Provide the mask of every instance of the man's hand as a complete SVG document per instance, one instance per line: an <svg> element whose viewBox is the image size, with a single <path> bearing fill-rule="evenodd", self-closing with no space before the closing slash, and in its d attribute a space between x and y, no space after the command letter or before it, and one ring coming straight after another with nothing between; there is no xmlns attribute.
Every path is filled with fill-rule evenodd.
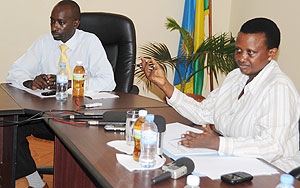
<svg viewBox="0 0 300 188"><path fill-rule="evenodd" d="M49 75L43 74L36 76L34 80L28 80L23 83L24 86L33 90L40 89L42 90L47 89L56 89L56 75L52 75L52 74Z"/></svg>
<svg viewBox="0 0 300 188"><path fill-rule="evenodd" d="M47 89L56 89L56 75L50 74L51 75L46 75L45 78L47 85Z"/></svg>
<svg viewBox="0 0 300 188"><path fill-rule="evenodd" d="M186 138L178 143L180 144L187 147L194 148L198 147L205 148L213 149L218 150L219 148L219 136L216 136L208 125L204 128L204 132L200 134L189 131L185 134L182 135L182 138Z"/></svg>
<svg viewBox="0 0 300 188"><path fill-rule="evenodd" d="M167 96L169 99L172 95L174 90L174 86L171 84L169 82L166 78L163 70L160 66L154 59L148 60L147 60L142 57L141 59L142 63L141 62L142 66L141 68L145 74L148 80L149 80L159 87ZM151 67L150 65L150 60L151 62L153 66Z"/></svg>

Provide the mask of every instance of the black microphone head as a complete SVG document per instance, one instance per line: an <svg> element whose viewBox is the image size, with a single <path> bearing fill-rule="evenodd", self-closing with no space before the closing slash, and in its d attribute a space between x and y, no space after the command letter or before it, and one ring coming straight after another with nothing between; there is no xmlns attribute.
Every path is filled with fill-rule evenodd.
<svg viewBox="0 0 300 188"><path fill-rule="evenodd" d="M175 165L180 167L182 166L186 166L187 170L187 174L190 174L192 171L193 173L193 171L195 167L194 163L191 159L186 157L181 157L183 158L180 158L173 162L173 163L177 164Z"/></svg>
<svg viewBox="0 0 300 188"><path fill-rule="evenodd" d="M103 121L110 122L124 122L125 124L126 120L126 112L118 111L107 111L103 113Z"/></svg>
<svg viewBox="0 0 300 188"><path fill-rule="evenodd" d="M144 108L137 108L133 109L133 111L134 111L147 110Z"/></svg>
<svg viewBox="0 0 300 188"><path fill-rule="evenodd" d="M157 126L158 130L158 132L165 132L166 130L166 123L165 118L159 115L155 115L154 121Z"/></svg>

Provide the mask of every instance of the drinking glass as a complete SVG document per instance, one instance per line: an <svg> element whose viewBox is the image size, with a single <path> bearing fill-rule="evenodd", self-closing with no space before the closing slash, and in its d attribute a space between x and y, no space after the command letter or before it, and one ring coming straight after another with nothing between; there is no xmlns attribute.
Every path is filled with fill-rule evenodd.
<svg viewBox="0 0 300 188"><path fill-rule="evenodd" d="M129 145L133 145L134 141L133 134L133 129L135 122L139 116L138 117L139 111L134 110L132 111L127 111L126 118L126 144Z"/></svg>
<svg viewBox="0 0 300 188"><path fill-rule="evenodd" d="M84 87L84 91L88 91L89 87L89 83L90 75L88 70L86 68L85 72L85 76Z"/></svg>

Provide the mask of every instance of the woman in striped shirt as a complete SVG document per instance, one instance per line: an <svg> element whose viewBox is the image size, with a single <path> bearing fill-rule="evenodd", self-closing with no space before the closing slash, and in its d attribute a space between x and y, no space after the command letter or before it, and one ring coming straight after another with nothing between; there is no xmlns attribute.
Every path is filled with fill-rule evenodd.
<svg viewBox="0 0 300 188"><path fill-rule="evenodd" d="M300 112L300 102L298 93L292 81L282 72L274 58L277 53L280 41L280 32L276 24L271 20L264 18L256 18L246 22L241 28L236 41L235 60L239 67L228 74L221 87L216 89L210 93L208 97L200 103L185 95L168 82L160 66L152 58L151 62L155 65L153 70L148 70L149 62L142 58L142 69L145 73L148 79L158 86L167 95L167 102L182 115L196 124L202 125L209 124L214 124L216 128L222 136L217 135L207 126L202 134L198 134L191 132L181 135L187 138L179 143L187 147L200 147L214 149L218 151L220 155L228 155L243 156L261 158L271 163L281 169L287 172L296 167L300 166L299 139L298 123Z"/></svg>

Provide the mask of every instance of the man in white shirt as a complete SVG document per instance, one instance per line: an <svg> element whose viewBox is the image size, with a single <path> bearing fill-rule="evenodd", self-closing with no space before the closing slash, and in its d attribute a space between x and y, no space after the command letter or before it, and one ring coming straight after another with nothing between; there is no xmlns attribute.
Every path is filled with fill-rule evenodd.
<svg viewBox="0 0 300 188"><path fill-rule="evenodd" d="M277 53L280 41L280 31L274 22L265 18L256 18L246 22L241 28L236 41L235 59L239 68L234 70L228 74L221 87L212 91L206 99L199 103L183 94L167 81L160 66L153 59L154 69L149 71L149 62L142 58L143 69L148 79L150 80L163 90L167 97L167 102L181 114L196 124L214 124L216 128L222 136L217 136L209 127L205 128L204 133L200 134L189 132L182 135L186 139L178 143L188 147L200 147L214 149L218 151L220 155L228 155L243 156L261 158L271 163L284 171L288 172L294 168L300 166L299 141L299 136L298 123L300 112L300 102L298 93L293 83L280 69L276 61L273 59Z"/></svg>
<svg viewBox="0 0 300 188"><path fill-rule="evenodd" d="M77 29L80 22L80 10L75 12L70 9L67 11L62 11L63 6L57 6L55 11L53 10L50 18L51 26L51 33L43 35L36 40L23 56L14 63L7 76L7 82L12 84L17 87L25 87L33 89L55 89L56 75L59 71L59 63L61 52L60 45L63 44L67 46L66 55L70 65L70 70L72 71L76 65L77 61L82 61L86 72L89 74L89 82L87 90L106 91L110 91L114 89L116 85L114 79L114 75L111 64L108 60L104 49L100 41L97 36L91 33L85 32Z"/></svg>
<svg viewBox="0 0 300 188"><path fill-rule="evenodd" d="M80 8L76 2L69 0L64 0L55 5L52 11L50 19L51 33L44 35L37 39L24 55L15 62L8 74L7 81L8 82L19 88L26 87L34 90L39 89L54 89L56 86L56 75L59 71L59 62L61 55L60 45L62 44L68 47L65 53L69 62L70 70L73 70L77 61L82 61L85 68L89 75L89 84L87 90L106 91L110 91L114 89L116 85L114 79L113 71L100 40L93 34L82 31L77 29L80 22ZM26 176L30 187L40 188L41 187L49 187L42 180L37 172L35 163L30 153L28 141L26 137L32 134L36 137L53 140L54 136L44 122L40 121L38 122L31 122L25 125L18 126L17 145L17 152L16 179ZM27 117L20 117L25 119Z"/></svg>

